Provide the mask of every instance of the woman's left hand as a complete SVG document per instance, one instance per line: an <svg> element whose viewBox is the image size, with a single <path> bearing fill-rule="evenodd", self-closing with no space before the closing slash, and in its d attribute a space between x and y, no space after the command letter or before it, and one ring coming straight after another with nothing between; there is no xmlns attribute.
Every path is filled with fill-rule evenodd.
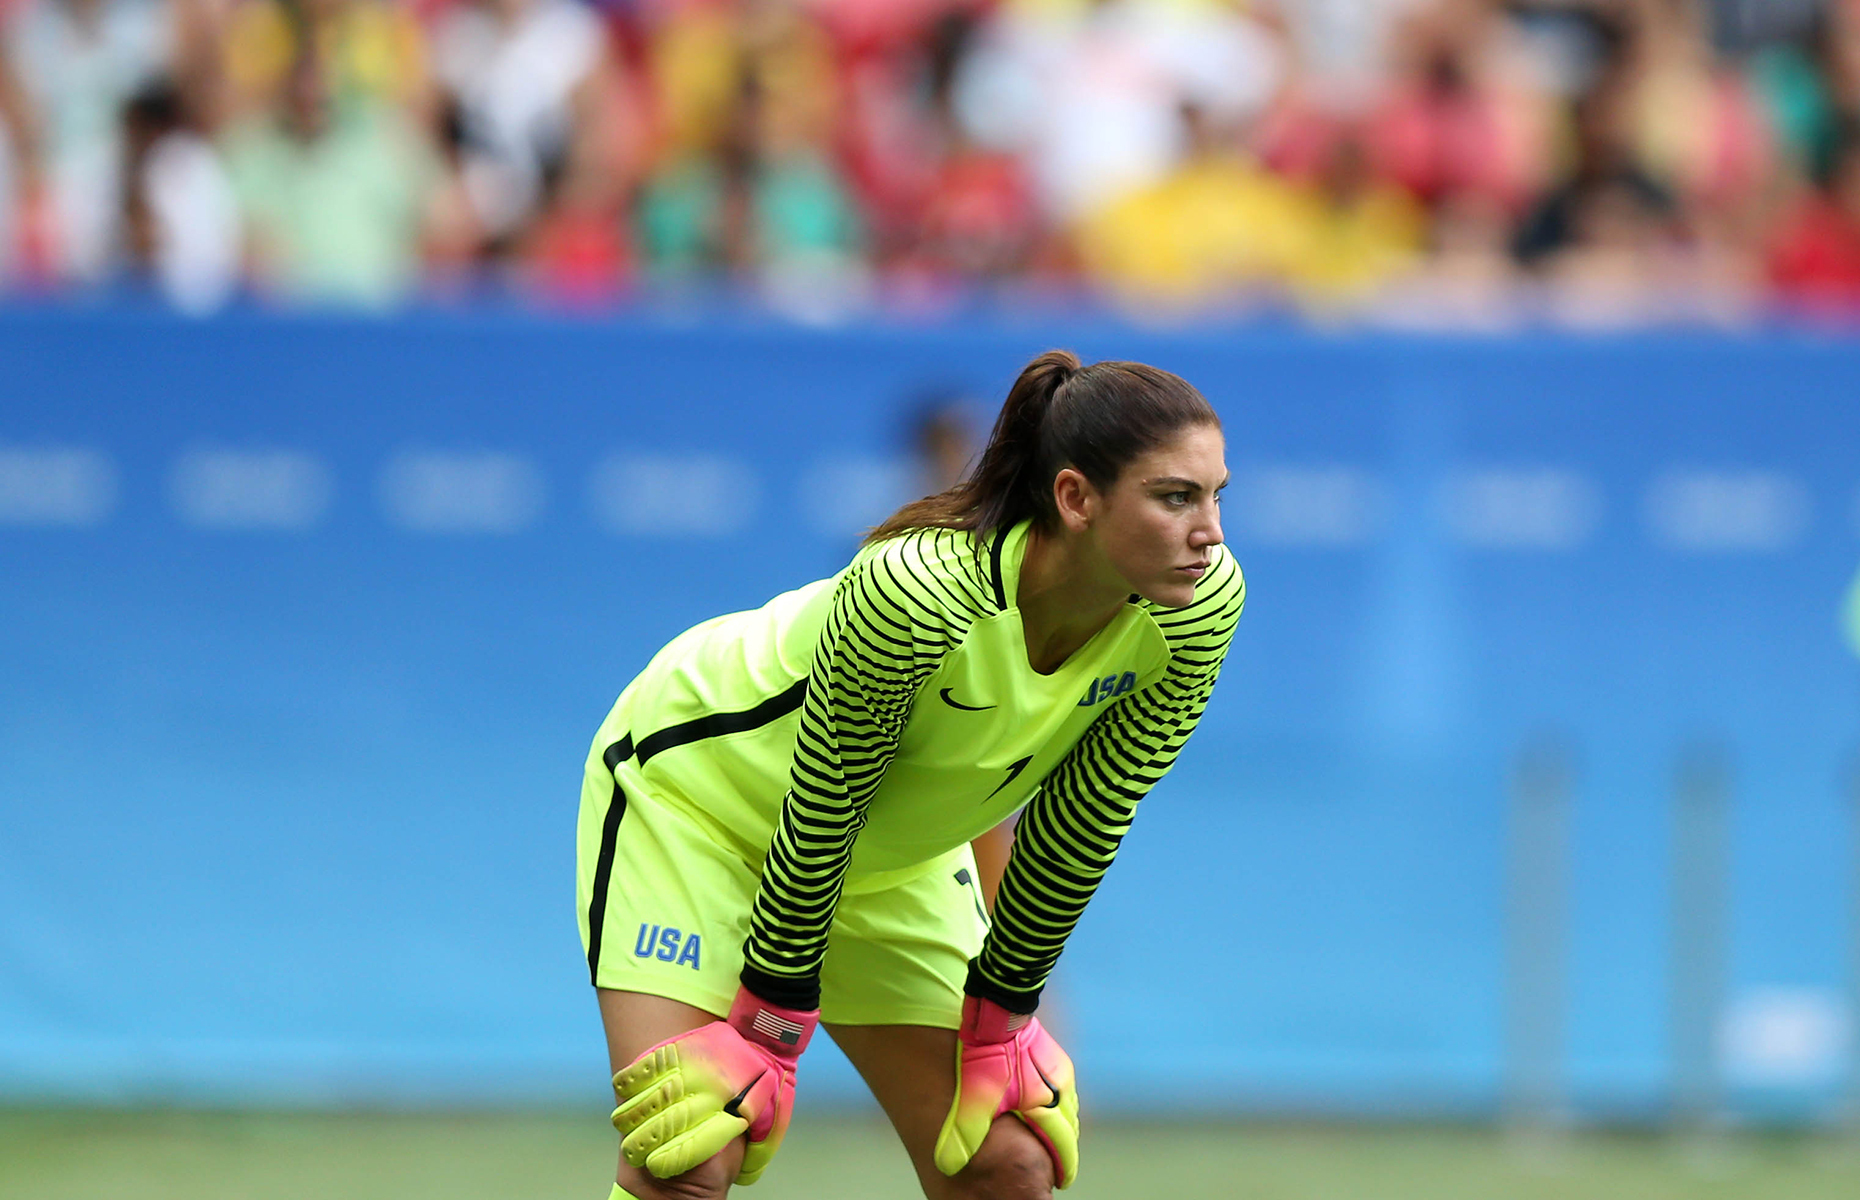
<svg viewBox="0 0 1860 1200"><path fill-rule="evenodd" d="M1063 1189L1075 1180L1078 1166L1079 1108L1072 1061L1031 1014L1014 1014L994 1002L970 996L965 1001L959 1039L956 1093L935 1147L935 1164L946 1175L956 1175L977 1152L996 1117L1010 1112L1026 1124L1045 1147L1052 1160L1056 1187Z"/></svg>

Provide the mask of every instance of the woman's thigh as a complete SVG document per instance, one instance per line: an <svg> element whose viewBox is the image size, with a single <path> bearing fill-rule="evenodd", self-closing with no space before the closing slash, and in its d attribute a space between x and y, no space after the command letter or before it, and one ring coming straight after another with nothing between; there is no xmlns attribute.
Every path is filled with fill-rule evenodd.
<svg viewBox="0 0 1860 1200"><path fill-rule="evenodd" d="M611 1073L616 1073L654 1045L718 1020L706 1010L664 997L602 988L596 990L607 1043ZM660 1180L639 1168L633 1168L621 1155L615 1179L623 1190L642 1200L696 1200L725 1196L740 1167L745 1145L739 1138L712 1160L671 1181Z"/></svg>
<svg viewBox="0 0 1860 1200"><path fill-rule="evenodd" d="M912 1025L827 1025L828 1032L858 1070L904 1144L926 1196L936 1200L983 1198L987 1200L1029 1200L1051 1196L1050 1160L1034 1135L1015 1116L998 1116L970 1168L954 1177L944 1176L934 1163L934 1146L955 1094L957 1035L954 1030Z"/></svg>

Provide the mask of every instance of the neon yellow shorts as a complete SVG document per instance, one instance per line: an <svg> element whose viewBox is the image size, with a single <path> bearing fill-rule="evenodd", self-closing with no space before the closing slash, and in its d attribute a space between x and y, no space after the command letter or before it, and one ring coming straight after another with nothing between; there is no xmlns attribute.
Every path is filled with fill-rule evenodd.
<svg viewBox="0 0 1860 1200"><path fill-rule="evenodd" d="M590 755L578 825L578 905L583 943L596 987L664 996L723 1016L735 997L760 866L710 836L672 801L652 794L629 761L610 774L598 754ZM979 953L988 925L971 850L966 844L915 869L848 883L837 908L822 969L822 1020L849 1025L907 1024L958 1029L968 961Z"/></svg>

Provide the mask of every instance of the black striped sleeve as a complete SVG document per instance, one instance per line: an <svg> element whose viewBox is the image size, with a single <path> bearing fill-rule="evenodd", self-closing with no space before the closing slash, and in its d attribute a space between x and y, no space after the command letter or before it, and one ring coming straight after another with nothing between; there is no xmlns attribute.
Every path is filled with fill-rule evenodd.
<svg viewBox="0 0 1860 1200"><path fill-rule="evenodd" d="M803 1010L818 1008L819 972L844 877L870 801L893 757L916 691L988 608L985 576L978 568L971 534L925 530L899 538L863 555L842 576L809 671L788 791L764 866L744 949L743 984L767 1001Z"/></svg>
<svg viewBox="0 0 1860 1200"><path fill-rule="evenodd" d="M1139 801L1169 770L1192 733L1212 693L1245 598L1245 583L1232 557L1224 553L1189 607L1151 610L1173 653L1162 679L1113 703L1047 777L1018 824L1015 845L997 896L992 928L979 957L971 963L966 990L1017 1012L1033 1012L1047 978L1131 824Z"/></svg>

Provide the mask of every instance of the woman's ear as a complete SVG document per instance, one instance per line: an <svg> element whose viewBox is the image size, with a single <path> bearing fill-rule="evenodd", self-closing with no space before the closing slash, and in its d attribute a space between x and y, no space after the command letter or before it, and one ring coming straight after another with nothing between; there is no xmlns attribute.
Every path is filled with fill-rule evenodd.
<svg viewBox="0 0 1860 1200"><path fill-rule="evenodd" d="M1096 490L1082 472L1067 466L1058 472L1053 483L1055 504L1061 525L1070 532L1081 533L1089 528L1097 510L1098 498Z"/></svg>

